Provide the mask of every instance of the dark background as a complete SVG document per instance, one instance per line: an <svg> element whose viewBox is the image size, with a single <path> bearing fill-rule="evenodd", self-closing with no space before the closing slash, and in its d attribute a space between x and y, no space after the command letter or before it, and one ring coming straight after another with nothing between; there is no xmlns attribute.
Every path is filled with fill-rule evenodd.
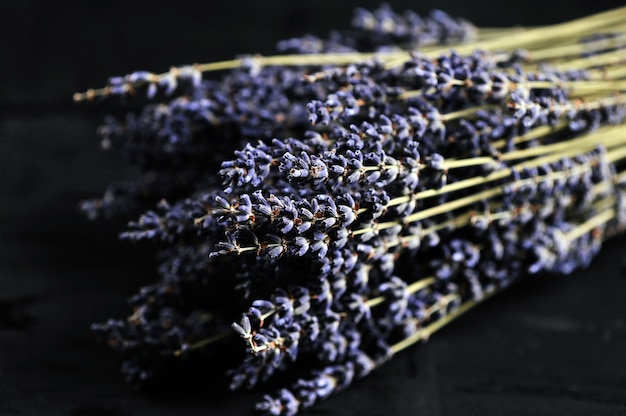
<svg viewBox="0 0 626 416"><path fill-rule="evenodd" d="M71 93L103 85L108 77L143 69L159 72L176 65L230 58L239 53L271 53L277 40L307 33L324 35L332 28L347 28L355 6L375 8L378 1L274 1L258 2L134 1L46 1L0 2L0 302L0 415L204 415L247 414L259 393L196 396L180 393L155 397L138 394L125 385L118 371L119 363L109 351L96 344L89 330L90 322L127 315L125 299L141 285L154 279L150 249L117 243L116 234L124 225L119 221L89 222L77 214L77 201L99 195L110 180L125 177L130 171L114 156L99 151L95 131L107 107L73 105ZM626 415L626 283L623 260L626 238L611 241L589 269L565 277L551 276L528 280L493 299L435 335L429 343L405 351L373 375L304 414L353 415ZM439 1L391 2L396 10L411 8L424 15L434 6L483 26L536 25L554 23L621 5L622 1L484 1L476 2ZM193 382L211 389L210 380L198 379Z"/></svg>

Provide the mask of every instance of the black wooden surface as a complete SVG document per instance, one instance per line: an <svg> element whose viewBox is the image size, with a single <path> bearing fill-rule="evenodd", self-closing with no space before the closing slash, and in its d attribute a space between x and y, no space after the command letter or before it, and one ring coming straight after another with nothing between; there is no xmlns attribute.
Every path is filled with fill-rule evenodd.
<svg viewBox="0 0 626 416"><path fill-rule="evenodd" d="M92 322L128 314L125 298L154 278L150 249L117 243L116 234L124 225L118 221L90 223L77 214L77 201L100 194L108 182L131 172L115 156L99 152L94 131L105 109L73 106L71 93L100 85L109 77L137 69L164 70L170 65L225 58L241 52L270 52L276 40L308 31L323 35L331 28L345 26L356 3L371 7L378 2L347 2L339 9L334 2L255 2L217 6L210 1L197 7L194 2L110 2L2 2L0 9L0 49L3 53L0 81L0 415L212 415L247 414L260 393L223 394L212 381L212 372L191 381L207 394L179 392L149 396L132 391L120 378L117 359L96 343L88 328ZM368 378L303 414L367 415L626 415L626 277L624 261L625 237L610 241L589 269L566 276L546 276L529 280L499 295L435 335L427 344L408 349ZM556 2L548 6L538 1L509 4L484 1L479 4L438 2L436 6L484 25L544 24L576 17L620 4ZM417 11L427 12L433 3L419 2ZM408 2L395 2L396 9L406 9Z"/></svg>

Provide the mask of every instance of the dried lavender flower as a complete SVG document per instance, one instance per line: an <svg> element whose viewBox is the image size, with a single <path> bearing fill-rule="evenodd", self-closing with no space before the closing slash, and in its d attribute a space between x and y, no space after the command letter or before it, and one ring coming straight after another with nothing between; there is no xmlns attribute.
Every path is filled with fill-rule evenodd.
<svg viewBox="0 0 626 416"><path fill-rule="evenodd" d="M275 395L265 395L256 410L269 415L293 415L364 377L405 348L428 337L457 316L528 275L569 272L588 265L606 239L626 228L626 107L621 96L626 88L619 59L623 59L624 8L512 38L482 40L471 25L437 10L424 19L411 12L401 15L385 5L375 11L357 10L351 30L334 32L325 39L310 36L282 41L278 49L290 54L174 68L162 75L142 71L110 79L107 88L76 97L122 96L142 87L155 101L123 120L110 118L100 130L103 147L119 150L140 172L139 176L110 189L102 200L83 202L82 209L90 218L161 202L129 224L121 239L159 243L158 281L140 290L130 301L135 312L127 319L94 324L93 330L124 357L123 373L131 383L142 383L183 358L193 361L195 353L217 348L220 340L230 337L241 354L228 373L231 389L252 388L306 360L312 369ZM451 51L416 51L417 47L466 40L478 36L478 44L457 44ZM578 40L580 25L588 25L600 34ZM206 79L203 73L217 69L229 71L218 81Z"/></svg>

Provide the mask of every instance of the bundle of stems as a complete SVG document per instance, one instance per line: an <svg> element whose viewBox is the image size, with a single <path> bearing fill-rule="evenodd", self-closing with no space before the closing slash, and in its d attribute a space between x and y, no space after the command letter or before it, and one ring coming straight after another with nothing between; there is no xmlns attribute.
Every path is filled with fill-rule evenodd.
<svg viewBox="0 0 626 416"><path fill-rule="evenodd" d="M265 395L256 408L266 414L294 414L363 377L407 347L425 339L457 317L526 276L541 273L567 273L589 264L604 240L625 230L626 212L626 7L556 25L530 29L479 29L437 11L424 20L411 13L399 15L386 6L373 12L357 10L353 28L325 39L308 37L281 42L285 55L251 57L175 68L159 75L142 71L111 79L106 87L75 94L76 102L120 97L130 100L145 90L150 102L124 120L109 119L100 131L104 148L116 148L138 167L141 175L108 190L104 198L85 202L80 207L91 217L130 210L164 198L120 235L128 241L154 240L160 247L159 280L130 299L135 311L126 319L94 324L93 330L124 357L123 372L131 383L146 381L165 369L236 345L242 353L228 373L231 388L253 387L273 376L297 368L297 380L274 395ZM222 80L209 80L208 72L224 71Z"/></svg>

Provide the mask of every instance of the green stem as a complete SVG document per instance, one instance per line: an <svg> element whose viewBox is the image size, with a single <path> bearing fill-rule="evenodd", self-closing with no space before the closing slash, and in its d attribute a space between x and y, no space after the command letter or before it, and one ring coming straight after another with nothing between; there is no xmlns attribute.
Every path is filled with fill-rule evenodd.
<svg viewBox="0 0 626 416"><path fill-rule="evenodd" d="M411 294L415 293L420 290L424 289L436 282L436 279L433 277L428 277L415 282L407 286L406 291L407 293ZM384 302L386 299L383 295L378 297L372 298L366 301L365 304L370 308L378 305Z"/></svg>
<svg viewBox="0 0 626 416"><path fill-rule="evenodd" d="M417 330L414 334L395 344L390 347L390 352L394 355L420 341L427 341L431 335L437 331L450 323L470 310L474 307L483 302L498 292L494 291L487 294L480 300L468 300L463 303L454 311L445 315L436 321Z"/></svg>

